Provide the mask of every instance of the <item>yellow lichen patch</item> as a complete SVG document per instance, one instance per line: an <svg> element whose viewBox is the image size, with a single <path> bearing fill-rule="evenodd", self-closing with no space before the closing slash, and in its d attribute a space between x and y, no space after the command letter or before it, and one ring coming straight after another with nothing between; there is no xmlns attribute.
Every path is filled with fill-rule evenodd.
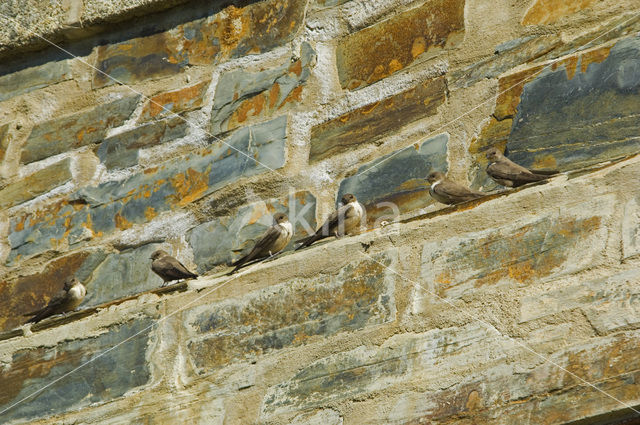
<svg viewBox="0 0 640 425"><path fill-rule="evenodd" d="M132 223L127 220L122 216L121 217L120 213L116 213L115 217L114 215L115 225L116 227L121 230L125 230L130 228L132 227Z"/></svg>
<svg viewBox="0 0 640 425"><path fill-rule="evenodd" d="M154 208L149 206L147 206L144 212L145 217L147 221L150 221L157 216L157 214Z"/></svg>
<svg viewBox="0 0 640 425"><path fill-rule="evenodd" d="M554 23L563 17L570 15L579 11L585 9L593 4L596 0L536 0L530 8L526 12L522 20L522 25L542 25Z"/></svg>
<svg viewBox="0 0 640 425"><path fill-rule="evenodd" d="M557 163L556 158L549 154L546 155L541 155L536 157L532 168L537 169L554 169L557 167Z"/></svg>
<svg viewBox="0 0 640 425"><path fill-rule="evenodd" d="M416 58L420 55L426 51L426 42L424 37L418 37L414 39L414 41L411 50L412 57L415 59Z"/></svg>
<svg viewBox="0 0 640 425"><path fill-rule="evenodd" d="M184 173L180 173L171 179L171 185L176 189L176 194L171 196L179 206L183 206L201 197L209 187L208 184L210 168L201 173L189 167Z"/></svg>

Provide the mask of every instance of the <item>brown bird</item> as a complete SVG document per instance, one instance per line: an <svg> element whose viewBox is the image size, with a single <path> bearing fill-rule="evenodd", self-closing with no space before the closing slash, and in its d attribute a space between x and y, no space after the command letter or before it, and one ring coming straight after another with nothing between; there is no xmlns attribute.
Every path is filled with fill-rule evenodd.
<svg viewBox="0 0 640 425"><path fill-rule="evenodd" d="M487 174L498 183L507 187L517 187L531 182L535 182L545 180L551 176L559 172L555 170L530 170L515 163L505 157L501 151L496 148L491 148L486 152L486 157L490 162L487 168Z"/></svg>
<svg viewBox="0 0 640 425"><path fill-rule="evenodd" d="M246 255L231 264L234 268L231 273L235 272L248 262L273 256L285 248L290 241L293 235L293 227L284 213L276 213L273 217L273 224L258 240L250 252Z"/></svg>
<svg viewBox="0 0 640 425"><path fill-rule="evenodd" d="M347 193L341 199L342 206L332 213L322 226L316 230L314 234L297 242L303 243L295 250L297 250L310 245L316 241L332 236L340 237L346 235L351 235L356 233L364 222L365 216L365 208L359 203L354 195Z"/></svg>
<svg viewBox="0 0 640 425"><path fill-rule="evenodd" d="M58 292L49 302L46 306L41 309L25 314L25 316L29 316L33 315L33 317L28 320L27 323L36 323L48 317L58 314L64 314L67 312L73 311L82 301L86 294L86 289L83 284L74 277L69 277L65 280L63 289Z"/></svg>
<svg viewBox="0 0 640 425"><path fill-rule="evenodd" d="M478 191L474 191L464 186L450 180L449 181L443 173L436 171L429 173L427 179L431 185L429 191L432 197L439 202L451 205L484 197L486 194Z"/></svg>
<svg viewBox="0 0 640 425"><path fill-rule="evenodd" d="M152 271L162 278L163 282L162 286L165 286L168 282L176 280L194 278L198 277L198 275L189 271L183 264L163 250L156 250L151 256L152 261L151 266Z"/></svg>

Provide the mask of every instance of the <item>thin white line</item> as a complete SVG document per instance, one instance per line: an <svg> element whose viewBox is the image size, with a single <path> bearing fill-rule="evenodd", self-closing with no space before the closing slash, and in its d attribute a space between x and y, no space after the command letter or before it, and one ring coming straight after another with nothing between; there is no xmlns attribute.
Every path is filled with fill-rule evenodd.
<svg viewBox="0 0 640 425"><path fill-rule="evenodd" d="M11 405L0 411L0 415L3 414L17 405L40 393L49 387L55 384L61 380L77 371L88 364L101 357L109 352L162 322L170 317L183 310L187 307L205 297L230 282L243 275L242 273L238 273L234 277L211 289L200 296L189 302L178 309L148 326L138 332L106 350L51 382L21 399Z"/></svg>
<svg viewBox="0 0 640 425"><path fill-rule="evenodd" d="M536 76L542 72L548 67L559 61L566 60L567 56L572 54L590 44L633 19L637 17L640 13L636 13L628 19L617 25L593 39L579 46L560 57L552 60L541 68L540 70L528 76L511 86L479 104L455 118L445 123L436 129L427 134L424 138L428 138L479 108L485 104L496 99L503 94L515 87ZM401 149L388 157L366 169L356 174L355 177L359 176L378 166L403 151L405 149Z"/></svg>
<svg viewBox="0 0 640 425"><path fill-rule="evenodd" d="M162 105L154 101L150 98L114 77L95 67L87 62L83 59L77 56L60 46L52 42L35 32L25 27L15 19L0 12L1 16L12 21L32 34L49 44L57 48L71 57L79 61L117 83L127 88L132 92L139 95L144 99L158 106L170 114L179 118L191 126L201 131L208 136L232 149L271 171L286 179L291 179L259 161L252 156L240 150L183 117L176 113L166 108Z"/></svg>
<svg viewBox="0 0 640 425"><path fill-rule="evenodd" d="M363 255L374 262L381 265L399 277L417 286L432 295L445 302L455 309L465 314L469 318L487 326L489 330L493 329L497 334L514 342L537 356L541 359L557 367L582 382L590 386L619 403L625 407L630 409L640 416L640 412L630 405L618 399L612 395L598 388L598 387L582 378L535 351L527 345L508 335L502 334L496 327L485 321L474 316L463 308L457 306L453 303L426 288L421 284L404 276L367 254L361 251L358 251ZM501 322L492 315L489 317L497 323Z"/></svg>

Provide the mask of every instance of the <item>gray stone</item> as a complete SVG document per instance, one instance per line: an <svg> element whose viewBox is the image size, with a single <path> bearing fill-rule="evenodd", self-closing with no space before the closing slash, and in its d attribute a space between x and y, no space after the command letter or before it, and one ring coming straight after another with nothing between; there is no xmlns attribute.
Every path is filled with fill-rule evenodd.
<svg viewBox="0 0 640 425"><path fill-rule="evenodd" d="M275 199L255 203L242 207L234 215L217 217L212 220L199 225L190 231L188 235L189 244L193 251L195 261L198 266L198 272L202 273L217 265L227 263L237 259L251 249L256 241L272 223L272 215L276 212L285 212L294 226L294 237L285 250L291 249L295 241L303 237L316 228L315 215L316 204L314 196L308 192L291 193L286 200L282 201Z"/></svg>
<svg viewBox="0 0 640 425"><path fill-rule="evenodd" d="M0 189L0 208L7 208L25 202L45 193L71 180L72 176L70 169L70 158L64 160L51 165L5 186Z"/></svg>
<svg viewBox="0 0 640 425"><path fill-rule="evenodd" d="M69 60L62 60L49 62L43 65L28 68L6 75L0 76L0 102L7 100L18 95L30 92L34 90L52 85L72 78L69 65Z"/></svg>

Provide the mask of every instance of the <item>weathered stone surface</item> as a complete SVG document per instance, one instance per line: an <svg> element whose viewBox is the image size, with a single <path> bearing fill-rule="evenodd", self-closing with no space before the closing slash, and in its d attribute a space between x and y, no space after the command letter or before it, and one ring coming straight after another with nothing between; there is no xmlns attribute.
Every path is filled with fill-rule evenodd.
<svg viewBox="0 0 640 425"><path fill-rule="evenodd" d="M305 4L302 0L269 0L250 4L239 9L232 5L226 8L220 13L179 25L168 31L99 47L96 63L96 68L124 83L132 83L152 78L158 78L176 74L189 65L209 65L219 63L225 60L250 54L261 53L288 42L292 38L302 21ZM94 89L115 83L103 74L96 71L93 81Z"/></svg>
<svg viewBox="0 0 640 425"><path fill-rule="evenodd" d="M301 57L293 63L288 62L282 66L258 72L249 72L242 70L229 72L222 75L217 85L211 117L211 132L215 134L236 128L243 124L249 117L269 117L288 103L300 101L305 83L309 77L311 68L315 62L316 53L306 41L301 47Z"/></svg>
<svg viewBox="0 0 640 425"><path fill-rule="evenodd" d="M582 203L561 212L542 215L526 223L464 235L437 242L428 242L423 246L421 276L426 285L433 288L442 296L459 297L466 292L485 285L492 285L501 282L514 282L518 284L526 284L543 279L573 273L598 264L607 239L608 230L605 223L613 208L613 200L608 197Z"/></svg>
<svg viewBox="0 0 640 425"><path fill-rule="evenodd" d="M623 254L623 260L640 254L640 196L637 197L627 202L624 208L624 214L622 226Z"/></svg>
<svg viewBox="0 0 640 425"><path fill-rule="evenodd" d="M542 294L524 297L521 302L520 311L520 322L525 322L564 311L578 308L582 310L594 328L600 333L604 334L631 326L636 327L640 325L640 270L630 270L610 277L593 280L551 290Z"/></svg>
<svg viewBox="0 0 640 425"><path fill-rule="evenodd" d="M164 117L172 113L177 114L193 110L202 106L203 99L210 84L210 80L206 80L191 86L176 90L162 93L154 96L149 99L145 105L138 122Z"/></svg>
<svg viewBox="0 0 640 425"><path fill-rule="evenodd" d="M22 151L21 162L26 163L36 161L86 145L102 141L108 129L122 125L133 111L138 101L139 96L123 98L97 106L92 109L65 117L55 119L36 125L32 130Z"/></svg>
<svg viewBox="0 0 640 425"><path fill-rule="evenodd" d="M414 63L432 56L444 49L453 47L462 40L464 31L464 0L434 0L382 22L347 36L337 45L336 56L337 66L340 82L343 88L354 89L363 87L386 77Z"/></svg>
<svg viewBox="0 0 640 425"><path fill-rule="evenodd" d="M42 347L17 351L13 355L11 365L0 372L0 383L3 389L0 399L0 409L6 408L37 391L46 385L60 378L54 385L3 413L3 420L26 420L61 413L65 411L111 400L134 388L144 385L150 380L150 374L145 354L151 337L150 330L153 322L149 319L136 319L121 325L114 326L107 332L92 338L64 341L53 347ZM78 367L93 358L96 359L86 366L74 371ZM130 337L134 337L125 343L119 344Z"/></svg>
<svg viewBox="0 0 640 425"><path fill-rule="evenodd" d="M42 65L28 68L9 74L0 76L0 102L4 101L21 94L27 93L34 90L45 87L67 80L71 78L71 74L68 60L62 60L49 62Z"/></svg>
<svg viewBox="0 0 640 425"><path fill-rule="evenodd" d="M57 258L49 263L41 273L1 281L0 288L0 330L8 330L24 323L29 317L22 316L45 306L49 301L62 287L66 278L73 275L84 283L89 276L106 255L99 251L84 251Z"/></svg>
<svg viewBox="0 0 640 425"><path fill-rule="evenodd" d="M22 257L29 256L69 243L78 243L85 239L100 237L117 229L124 230L136 223L148 222L160 212L182 207L240 178L264 172L266 168L279 169L285 162L286 128L287 118L281 117L263 124L239 129L226 139L226 145L219 142L199 152L172 159L120 181L107 182L94 187L86 187L78 191L71 200L62 201L38 211L27 213L11 218L9 240L12 249L7 261L10 265ZM239 151L232 150L230 145Z"/></svg>
<svg viewBox="0 0 640 425"><path fill-rule="evenodd" d="M304 414L296 416L291 424L292 425L343 425L343 420L338 411L331 409L323 409L311 414Z"/></svg>
<svg viewBox="0 0 640 425"><path fill-rule="evenodd" d="M134 165L138 163L139 149L154 146L178 138L185 136L188 128L188 123L178 117L152 122L118 134L105 139L100 145L97 151L97 154L101 161L108 169L117 168L125 168Z"/></svg>
<svg viewBox="0 0 640 425"><path fill-rule="evenodd" d="M640 141L636 129L637 118L640 113L640 37L631 37L619 41L612 47L604 47L566 57L549 68L537 66L500 78L500 92L493 118L482 130L480 137L471 143L470 152L478 155L478 164L482 169L486 163L483 153L489 146L506 146L510 159L527 167L542 168L576 169L599 162L640 152ZM480 182L485 175L482 171L475 180Z"/></svg>
<svg viewBox="0 0 640 425"><path fill-rule="evenodd" d="M537 0L529 7L522 20L522 25L539 25L550 24L556 22L561 18L587 8L594 4L596 0Z"/></svg>
<svg viewBox="0 0 640 425"><path fill-rule="evenodd" d="M161 278L151 271L151 255L156 249L160 249L160 244L149 244L142 247L121 252L108 254L105 259L95 270L90 279L86 281L87 293L83 305L89 307L160 287L163 282Z"/></svg>
<svg viewBox="0 0 640 425"><path fill-rule="evenodd" d="M320 276L316 278L283 283L253 292L239 299L231 299L192 308L184 313L185 328L190 338L187 345L193 364L200 373L208 372L226 365L233 361L249 359L284 348L303 344L310 338L317 335L328 336L341 332L358 330L371 325L385 323L395 319L394 275L377 262L366 260L347 264L338 274L331 276ZM397 253L393 250L375 256L377 261L388 266L397 261Z"/></svg>
<svg viewBox="0 0 640 425"><path fill-rule="evenodd" d="M337 198L339 201L344 193L352 193L366 208L368 222L373 223L382 216L392 217L395 211L389 207L389 203L393 204L398 208L397 212L402 214L416 209L422 208L434 202L429 194L429 185L425 179L431 170L438 170L446 173L448 168L447 157L448 134L444 133L414 145L392 153L361 166L354 176L346 178L341 182Z"/></svg>
<svg viewBox="0 0 640 425"><path fill-rule="evenodd" d="M505 350L512 344L483 325L473 324L458 328L437 329L419 334L407 334L394 336L379 347L369 348L361 346L353 350L332 355L317 361L303 368L289 380L270 388L263 399L262 415L270 415L322 406L336 400L343 400L384 389L417 376L422 376L425 380L437 375L440 381L447 375L453 384L459 382L459 376L474 367L486 367L505 359Z"/></svg>
<svg viewBox="0 0 640 425"><path fill-rule="evenodd" d="M48 191L69 181L72 177L70 169L70 161L68 158L64 160L49 166L12 183L0 189L0 208L7 208L30 200Z"/></svg>
<svg viewBox="0 0 640 425"><path fill-rule="evenodd" d="M198 267L198 272L203 272L217 265L227 263L239 258L253 248L254 243L272 224L272 215L277 212L285 212L294 226L294 236L286 250L290 249L295 241L314 231L316 227L315 216L316 203L315 198L311 193L305 191L290 194L285 200L270 199L265 202L261 201L242 207L234 215L217 217L192 229L187 236L194 255L194 260Z"/></svg>
<svg viewBox="0 0 640 425"><path fill-rule="evenodd" d="M11 139L11 135L9 130L12 123L5 123L0 125L0 166L3 161Z"/></svg>
<svg viewBox="0 0 640 425"><path fill-rule="evenodd" d="M324 9L322 8L327 8L340 5L349 1L351 0L317 0L316 2L319 8Z"/></svg>
<svg viewBox="0 0 640 425"><path fill-rule="evenodd" d="M310 162L316 162L338 153L354 150L361 144L370 143L392 132L396 132L403 126L412 122L435 114L438 107L444 103L446 96L446 83L443 76L423 83L413 88L380 101L362 107L319 125L313 127L311 133Z"/></svg>

